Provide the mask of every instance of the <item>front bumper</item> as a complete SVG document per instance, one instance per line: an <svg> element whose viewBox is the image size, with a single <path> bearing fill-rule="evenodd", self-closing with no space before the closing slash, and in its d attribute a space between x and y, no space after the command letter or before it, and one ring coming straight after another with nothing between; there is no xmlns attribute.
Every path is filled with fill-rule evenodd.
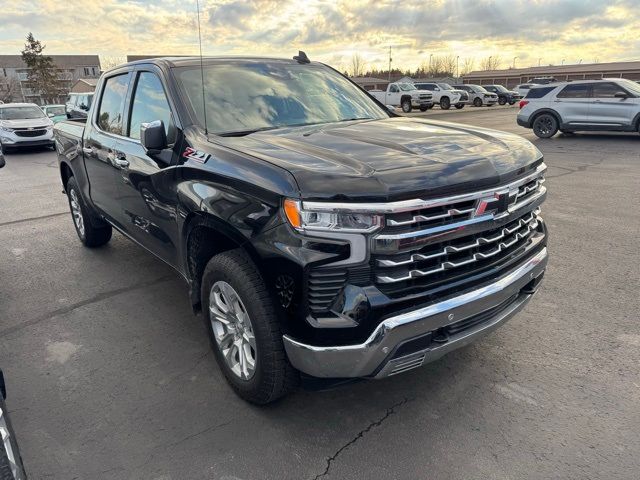
<svg viewBox="0 0 640 480"><path fill-rule="evenodd" d="M31 137L18 135L14 132L0 131L0 143L7 147L37 146L48 145L53 145L54 141L53 130L48 130L42 135L35 136Z"/></svg>
<svg viewBox="0 0 640 480"><path fill-rule="evenodd" d="M494 282L475 290L411 311L388 318L382 322L363 344L339 346L317 346L301 343L286 335L282 337L288 357L293 366L304 373L320 378L351 378L358 377L381 378L403 372L437 359L446 353L463 346L492 331L505 322L525 306L535 292L542 278L547 262L547 251L546 247L524 263ZM465 323L471 324L469 328L452 328L457 333L443 337L442 329Z"/></svg>

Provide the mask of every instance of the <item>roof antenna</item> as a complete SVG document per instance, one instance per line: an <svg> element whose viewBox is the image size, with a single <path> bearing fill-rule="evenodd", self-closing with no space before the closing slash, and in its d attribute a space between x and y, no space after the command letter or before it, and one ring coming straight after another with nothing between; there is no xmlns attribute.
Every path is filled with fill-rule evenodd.
<svg viewBox="0 0 640 480"><path fill-rule="evenodd" d="M301 64L306 64L310 63L310 59L307 57L306 53L300 50L299 49L298 55L293 57L294 60Z"/></svg>
<svg viewBox="0 0 640 480"><path fill-rule="evenodd" d="M204 74L203 66L202 45L201 33L200 20L200 15L199 0L196 0L197 12L198 29L199 45L200 63L201 71L202 99L203 105L204 125L205 135L208 135L207 121L206 104L205 97Z"/></svg>

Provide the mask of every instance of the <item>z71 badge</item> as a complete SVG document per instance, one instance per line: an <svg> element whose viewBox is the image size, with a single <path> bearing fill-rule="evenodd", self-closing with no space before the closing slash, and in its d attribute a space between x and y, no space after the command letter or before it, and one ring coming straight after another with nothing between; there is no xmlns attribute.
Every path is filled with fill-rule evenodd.
<svg viewBox="0 0 640 480"><path fill-rule="evenodd" d="M206 163L210 159L211 155L207 153L196 150L191 147L187 147L183 153L183 157L194 161L200 163Z"/></svg>

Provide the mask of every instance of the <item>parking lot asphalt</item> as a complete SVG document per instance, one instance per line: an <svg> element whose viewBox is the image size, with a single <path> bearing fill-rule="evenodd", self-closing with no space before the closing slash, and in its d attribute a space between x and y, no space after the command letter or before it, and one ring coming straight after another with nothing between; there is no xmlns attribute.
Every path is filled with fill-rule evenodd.
<svg viewBox="0 0 640 480"><path fill-rule="evenodd" d="M356 383L325 391L302 390L272 406L260 408L245 404L228 389L211 353L202 319L191 314L185 283L168 267L118 233L104 249L85 250L76 237L60 185L55 154L50 151L10 153L0 177L0 366L5 372L9 391L8 404L27 470L31 479L366 479L636 479L640 468L640 279L640 134L580 134L540 140L515 124L516 107L493 107L441 112L436 109L419 116L516 132L533 141L546 156L548 199L541 212L550 227L550 259L544 285L525 310L492 335L420 369L381 381Z"/></svg>

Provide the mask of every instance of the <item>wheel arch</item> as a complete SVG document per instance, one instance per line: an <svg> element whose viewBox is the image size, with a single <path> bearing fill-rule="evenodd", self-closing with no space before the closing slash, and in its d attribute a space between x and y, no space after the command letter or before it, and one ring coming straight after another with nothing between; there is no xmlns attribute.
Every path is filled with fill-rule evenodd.
<svg viewBox="0 0 640 480"><path fill-rule="evenodd" d="M68 162L64 161L60 161L60 175L64 190L66 193L66 190L67 184L69 180L74 174L72 169Z"/></svg>
<svg viewBox="0 0 640 480"><path fill-rule="evenodd" d="M190 298L193 310L198 312L201 308L200 293L202 275L207 264L212 257L223 252L238 248L242 248L259 267L261 263L261 258L251 243L240 233L232 229L227 223L211 214L203 212L191 212L185 220L183 230L184 246L183 244L184 262L190 287Z"/></svg>
<svg viewBox="0 0 640 480"><path fill-rule="evenodd" d="M412 102L412 98L411 95L405 94L401 96L401 97L400 103L402 104L405 100L409 100L407 101Z"/></svg>
<svg viewBox="0 0 640 480"><path fill-rule="evenodd" d="M551 108L542 108L533 113L530 117L530 122L532 126L536 119L541 115L546 113L553 115L558 123L558 128L562 128L563 123L561 115L555 110Z"/></svg>

